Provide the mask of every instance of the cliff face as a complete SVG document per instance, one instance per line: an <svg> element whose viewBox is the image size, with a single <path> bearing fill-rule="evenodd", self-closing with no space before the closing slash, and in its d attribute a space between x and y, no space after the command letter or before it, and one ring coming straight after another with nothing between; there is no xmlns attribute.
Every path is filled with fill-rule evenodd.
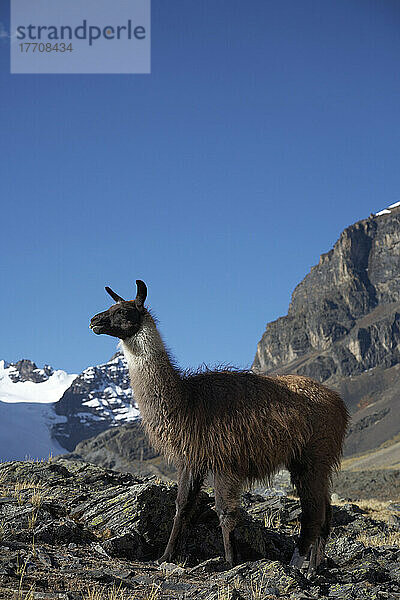
<svg viewBox="0 0 400 600"><path fill-rule="evenodd" d="M386 420L388 426L382 427L377 439L371 440L369 435L358 436L356 441L349 442L348 450L354 452L375 447L400 431L399 417L393 422L394 387L400 379L397 367L400 362L400 205L389 210L361 221L347 228L331 250L320 257L320 261L294 290L287 316L268 324L259 344L253 366L255 371L265 373L297 373L312 377L340 390L353 413L361 410L360 418L366 418L365 422ZM385 401L378 411L378 418L374 420L374 411L364 410L382 399L384 395ZM381 370L389 371L384 376Z"/></svg>

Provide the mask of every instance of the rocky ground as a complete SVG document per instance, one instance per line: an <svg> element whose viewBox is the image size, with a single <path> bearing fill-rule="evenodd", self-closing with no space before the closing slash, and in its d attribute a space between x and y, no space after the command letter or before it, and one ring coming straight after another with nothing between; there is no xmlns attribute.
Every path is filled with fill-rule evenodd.
<svg viewBox="0 0 400 600"><path fill-rule="evenodd" d="M281 491L260 489L261 493L244 493L241 525L237 533L242 563L230 570L222 559L222 542L212 496L206 491L202 493L188 538L182 546L175 564L158 565L155 561L164 548L173 518L176 486L153 478L140 479L131 474L108 470L85 463L59 459L49 462L11 462L0 465L0 599L130 600L134 598L151 600L193 598L216 600L254 600L281 598L395 599L400 597L400 502L347 503L336 498L333 532L328 547L328 562L310 582L288 565L298 528L299 502Z"/></svg>

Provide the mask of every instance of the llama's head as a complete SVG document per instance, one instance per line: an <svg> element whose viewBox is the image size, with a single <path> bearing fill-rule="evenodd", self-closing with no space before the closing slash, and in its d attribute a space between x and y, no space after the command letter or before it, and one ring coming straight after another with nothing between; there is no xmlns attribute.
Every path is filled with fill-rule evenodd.
<svg viewBox="0 0 400 600"><path fill-rule="evenodd" d="M97 314L91 319L90 327L95 334L105 334L119 338L123 340L136 334L140 329L146 310L143 305L147 295L147 289L145 284L142 280L137 280L137 295L135 299L130 301L126 301L108 287L104 288L116 303L107 310Z"/></svg>

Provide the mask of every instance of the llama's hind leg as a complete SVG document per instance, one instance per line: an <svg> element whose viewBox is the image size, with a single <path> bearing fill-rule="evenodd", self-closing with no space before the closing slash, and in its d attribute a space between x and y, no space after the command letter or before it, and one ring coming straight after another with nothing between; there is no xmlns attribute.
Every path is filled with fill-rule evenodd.
<svg viewBox="0 0 400 600"><path fill-rule="evenodd" d="M330 494L327 494L325 501L325 517L324 522L321 528L321 534L314 543L311 548L311 552L309 566L309 570L310 574L313 574L319 565L323 563L325 559L325 548L327 540L328 539L331 527L332 509L330 499Z"/></svg>
<svg viewBox="0 0 400 600"><path fill-rule="evenodd" d="M305 566L304 562L308 561L307 568L307 576L313 575L319 565L322 561L326 537L329 533L329 528L330 518L327 512L327 499L328 477L323 476L320 472L312 472L303 468L299 465L293 466L292 464L290 471L298 492L302 509L300 534L297 546L293 554L290 565L295 567L301 569Z"/></svg>
<svg viewBox="0 0 400 600"><path fill-rule="evenodd" d="M169 539L168 543L163 555L158 560L159 563L171 560L175 552L180 536L188 524L195 508L197 498L201 489L204 479L204 475L194 475L187 467L181 467L178 473L178 489L176 503L176 512L171 533Z"/></svg>
<svg viewBox="0 0 400 600"><path fill-rule="evenodd" d="M238 558L236 543L234 536L234 530L238 520L238 512L241 484L235 480L220 474L215 474L214 478L215 496L215 508L218 515L222 531L225 555L225 560L230 566L234 566L237 562Z"/></svg>
<svg viewBox="0 0 400 600"><path fill-rule="evenodd" d="M315 573L317 569L325 560L325 548L327 540L329 536L331 526L332 510L329 493L325 498L325 515L321 530L319 537L315 540L311 546L307 576L310 577Z"/></svg>

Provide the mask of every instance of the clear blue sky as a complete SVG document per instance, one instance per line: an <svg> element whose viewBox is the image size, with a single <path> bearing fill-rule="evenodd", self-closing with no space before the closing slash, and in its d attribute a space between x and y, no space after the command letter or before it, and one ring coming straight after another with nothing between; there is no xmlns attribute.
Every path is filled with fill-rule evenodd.
<svg viewBox="0 0 400 600"><path fill-rule="evenodd" d="M10 361L24 357L73 372L108 359L115 349L114 339L92 335L88 328L89 317L110 305L103 286L108 284L125 297L134 295L134 280L141 277L149 286L149 304L158 316L165 339L182 366L226 362L249 367L266 323L286 313L292 290L337 238L346 226L400 199L400 5L399 1L339 0L328 2L301 0L201 0L152 0L152 75L9 75L8 40L0 40L0 81L1 315L0 357ZM1 0L0 21L8 28L8 2Z"/></svg>

